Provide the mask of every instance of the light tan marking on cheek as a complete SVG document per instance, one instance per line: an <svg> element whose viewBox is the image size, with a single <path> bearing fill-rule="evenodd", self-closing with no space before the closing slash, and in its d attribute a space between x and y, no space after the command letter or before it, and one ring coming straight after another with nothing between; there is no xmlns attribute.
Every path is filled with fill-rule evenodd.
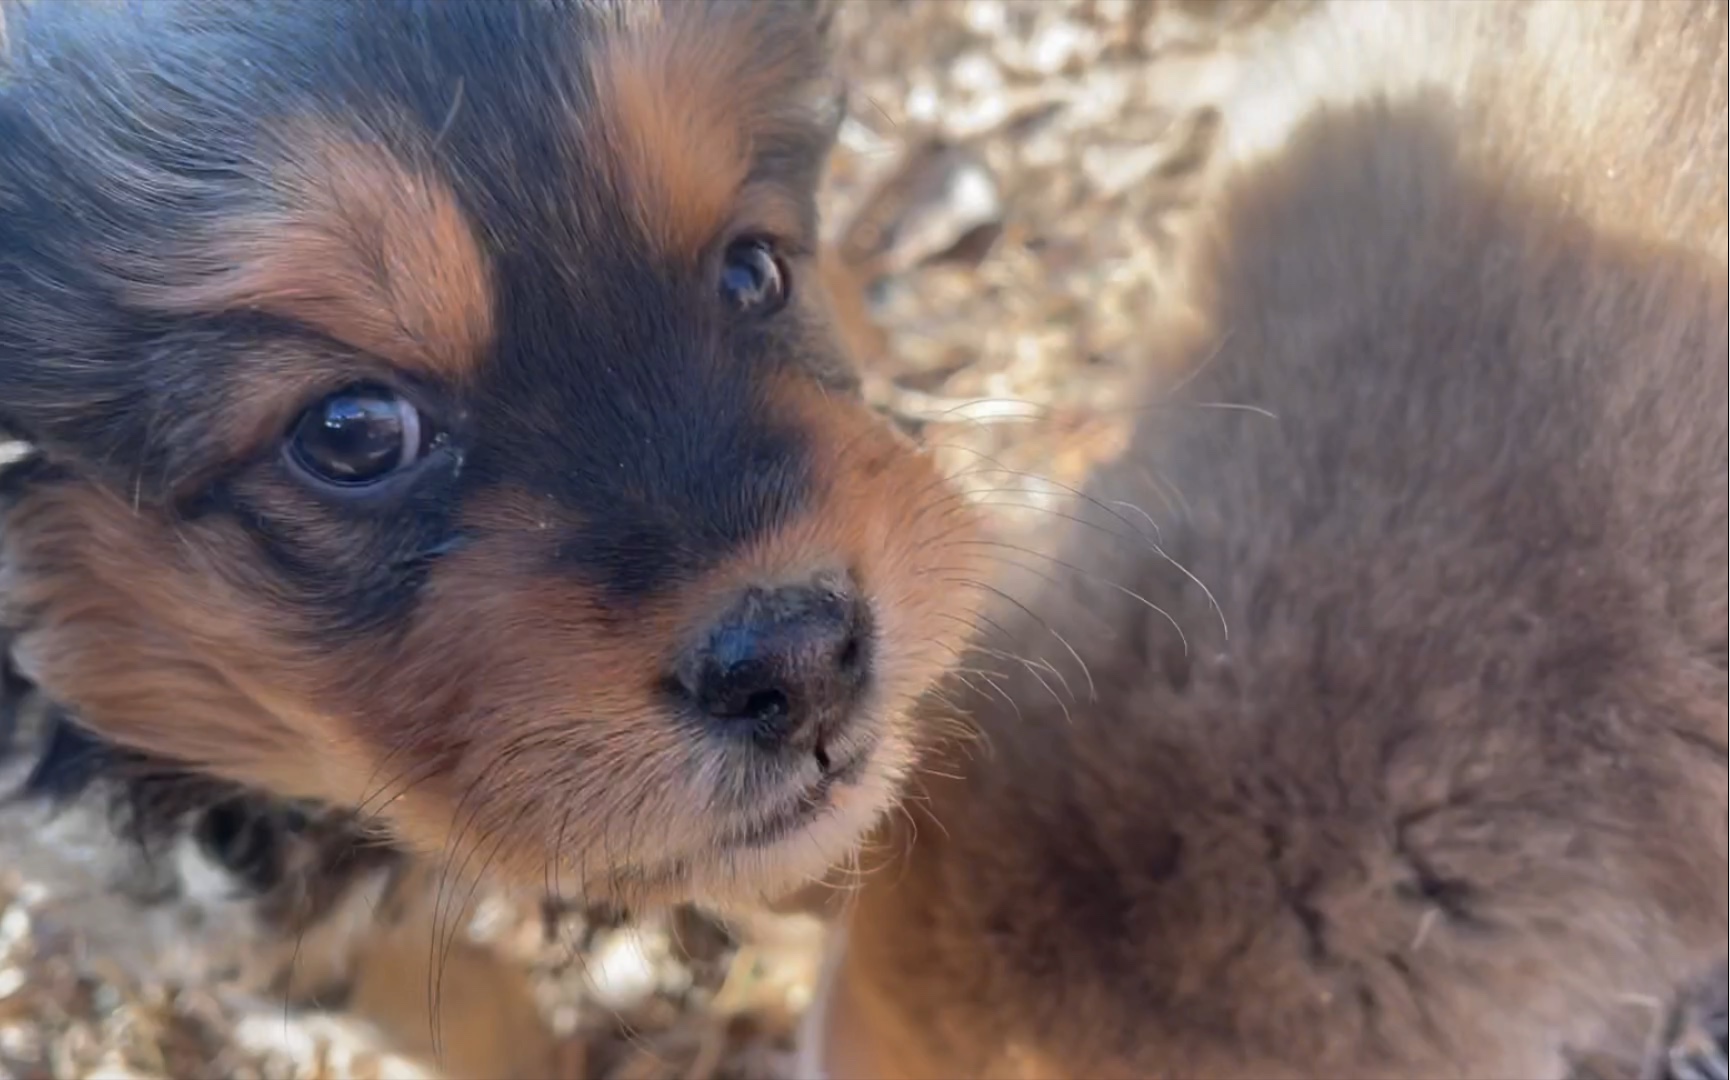
<svg viewBox="0 0 1730 1080"><path fill-rule="evenodd" d="M189 763L212 773L286 795L325 798L361 784L372 767L370 756L342 725L313 708L314 698L294 685L303 674L320 680L319 659L294 652L267 630L259 613L221 579L247 563L249 547L233 533L211 532L179 538L117 497L94 488L65 487L35 493L10 512L5 533L5 601L23 615L18 648L43 686L106 738L144 753Z"/></svg>

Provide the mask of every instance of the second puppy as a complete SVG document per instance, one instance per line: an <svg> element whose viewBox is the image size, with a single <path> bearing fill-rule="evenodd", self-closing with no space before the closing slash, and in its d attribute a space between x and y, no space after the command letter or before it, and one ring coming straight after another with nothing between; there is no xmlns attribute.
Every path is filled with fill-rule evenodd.
<svg viewBox="0 0 1730 1080"><path fill-rule="evenodd" d="M1232 177L1199 251L1192 292L1197 324L1150 326L1164 364L1188 380L1157 395L1127 455L1102 473L1048 586L996 618L1009 629L972 663L1001 673L1003 699L978 704L979 745L937 754L926 778L931 798L889 836L887 864L866 878L833 957L830 986L812 1027L810 1070L836 1077L1559 1078L1607 1059L1629 1074L1724 1075L1722 994L1705 1039L1642 1066L1643 1046L1664 1041L1666 1003L1709 970L1722 988L1726 940L1727 482L1725 11L1723 4L1450 4L1340 2L1248 67L1253 86L1226 118ZM1289 140L1264 141L1292 110Z"/></svg>

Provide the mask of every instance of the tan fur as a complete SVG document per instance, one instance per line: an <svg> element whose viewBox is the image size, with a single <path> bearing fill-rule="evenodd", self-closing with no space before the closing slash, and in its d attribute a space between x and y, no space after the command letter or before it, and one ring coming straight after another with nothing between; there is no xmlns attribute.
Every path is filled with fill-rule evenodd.
<svg viewBox="0 0 1730 1080"><path fill-rule="evenodd" d="M949 748L932 761L910 824L895 823L852 908L806 1045L808 1072L838 1077L1557 1077L1602 1052L1634 1073L1658 1003L1723 959L1726 941L1726 536L1725 7L1721 4L1378 4L1351 0L1244 64L1249 87L1227 108L1227 189L1198 240L1185 311L1147 328L1162 359L1193 374L1142 422L1132 449L1099 477L1062 559L1090 576L1016 593L1033 613L997 612L1011 630L984 656L1017 704L978 703L979 749ZM1073 697L1013 657L1066 665ZM1119 508L1146 507L1165 528L1161 540ZM1091 663L1086 683L1053 632ZM1152 544L1211 586L1205 597ZM1163 606L1188 638L1125 592Z"/></svg>
<svg viewBox="0 0 1730 1080"><path fill-rule="evenodd" d="M410 370L458 382L483 356L491 341L492 299L487 266L454 195L431 175L392 158L387 151L328 125L304 121L284 131L272 179L281 201L267 211L221 224L185 256L190 271L185 282L171 289L138 289L142 301L176 313L257 310L302 323L354 348Z"/></svg>
<svg viewBox="0 0 1730 1080"><path fill-rule="evenodd" d="M466 937L462 929L473 912L459 902L474 892L423 864L411 866L380 897L352 896L343 911L321 918L261 952L254 960L260 985L269 985L271 996L316 1005L338 991L344 1011L376 1027L394 1051L434 1065L443 1076L535 1080L555 1075L555 1041L543 1022L525 971L510 959Z"/></svg>
<svg viewBox="0 0 1730 1080"><path fill-rule="evenodd" d="M801 113L818 106L820 85L805 85L813 43L796 34L765 32L775 17L771 6L758 2L723 4L697 0L632 12L627 31L611 38L595 62L595 90L599 107L592 134L614 171L615 180L643 236L660 255L681 264L691 262L725 231L771 235L791 241L804 240L793 201L773 184L749 179L753 151L794 124L809 122Z"/></svg>
<svg viewBox="0 0 1730 1080"><path fill-rule="evenodd" d="M368 766L344 753L338 727L311 709L252 681L258 670L298 670L305 666L254 626L222 576L243 567L249 545L234 531L196 553L175 546L169 531L95 488L69 488L38 493L15 509L5 536L8 547L8 601L16 610L44 612L44 624L20 650L20 659L40 682L79 687L77 705L102 720L107 734L123 743L186 760L209 762L222 774L301 798L365 783Z"/></svg>

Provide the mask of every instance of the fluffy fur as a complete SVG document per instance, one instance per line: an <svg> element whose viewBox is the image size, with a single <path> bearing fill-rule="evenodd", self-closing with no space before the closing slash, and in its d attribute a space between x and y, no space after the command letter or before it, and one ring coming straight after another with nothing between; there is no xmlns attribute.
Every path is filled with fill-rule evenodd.
<svg viewBox="0 0 1730 1080"><path fill-rule="evenodd" d="M1709 972L1721 987L1726 940L1727 456L1725 9L1721 3L1447 4L1345 0L1245 65L1245 89L1226 110L1227 184L1197 241L1184 310L1146 328L1161 369L1183 374L1155 391L1130 451L1099 476L1057 566L1082 569L996 617L1009 631L970 663L1001 672L1002 699L975 701L980 740L931 762L926 805L884 845L908 853L869 876L853 905L812 1030L811 1066L836 1077L1562 1077L1607 1054L1631 1074L1679 989ZM1714 1038L1680 1066L1723 1069L1722 1009Z"/></svg>

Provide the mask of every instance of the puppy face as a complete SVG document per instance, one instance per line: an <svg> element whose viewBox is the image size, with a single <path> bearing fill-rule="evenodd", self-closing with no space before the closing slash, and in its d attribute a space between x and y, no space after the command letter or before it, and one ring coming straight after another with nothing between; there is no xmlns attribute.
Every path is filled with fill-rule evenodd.
<svg viewBox="0 0 1730 1080"><path fill-rule="evenodd" d="M836 120L817 18L803 5L776 3L478 3L41 5L14 16L0 111L0 415L50 463L5 525L6 593L31 672L105 737L269 790L363 807L413 843L529 881L644 902L693 892L717 898L781 887L841 856L887 804L908 755L903 707L943 669L965 625L970 513L923 460L864 409L830 333L814 272L814 191Z"/></svg>

